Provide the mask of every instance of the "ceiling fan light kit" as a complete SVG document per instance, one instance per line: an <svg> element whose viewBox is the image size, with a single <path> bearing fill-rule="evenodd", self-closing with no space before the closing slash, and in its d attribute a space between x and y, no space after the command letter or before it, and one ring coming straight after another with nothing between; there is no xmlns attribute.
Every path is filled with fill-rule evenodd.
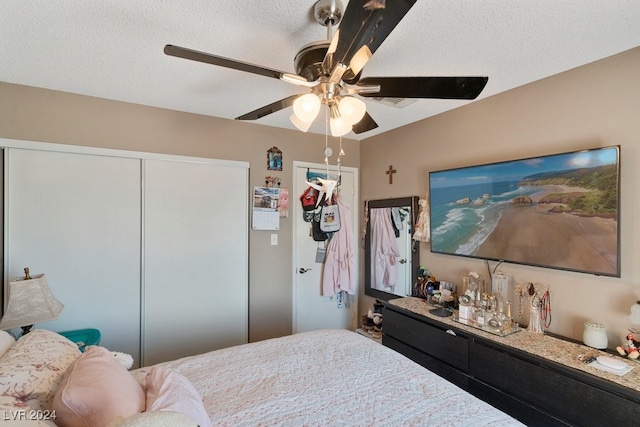
<svg viewBox="0 0 640 427"><path fill-rule="evenodd" d="M295 113L290 114L290 120L299 130L303 132L307 132L310 128L313 121L305 122L301 120L297 117Z"/></svg>
<svg viewBox="0 0 640 427"><path fill-rule="evenodd" d="M166 45L164 51L168 55L224 67L277 79L301 87L309 88L310 92L302 95L292 95L235 118L239 120L254 120L292 106L291 122L300 130L306 132L318 115L321 105L326 105L329 110L331 134L335 136L342 136L351 131L358 134L373 130L379 126L366 111L366 104L353 96L384 98L456 99L473 100L481 93L488 81L487 77L374 77L360 78L361 72L378 48L418 0L350 0L345 10L340 0L319 0L314 5L313 12L316 21L327 28L327 39L307 44L294 57L295 73L285 72L172 45ZM339 29L332 35L333 25L339 25Z"/></svg>
<svg viewBox="0 0 640 427"><path fill-rule="evenodd" d="M330 118L330 131L332 136L337 137L341 137L349 133L352 129L352 125L349 125L345 120L340 117L335 118Z"/></svg>
<svg viewBox="0 0 640 427"><path fill-rule="evenodd" d="M332 136L336 137L340 137L347 134L352 130L352 126L345 118L341 117L339 111L338 107L335 102L329 105L330 119L330 128Z"/></svg>
<svg viewBox="0 0 640 427"><path fill-rule="evenodd" d="M322 104L326 104L329 109L330 117L330 128L332 136L336 137L345 135L351 131L354 125L360 122L366 113L366 106L364 102L351 96L339 97L335 97L324 100L314 93L310 93L298 97L293 103L293 112L290 117L291 122L300 130L304 132L308 131L312 123L317 117Z"/></svg>
<svg viewBox="0 0 640 427"><path fill-rule="evenodd" d="M366 104L362 101L358 99L351 96L345 96L339 101L338 107L340 114L350 125L354 125L362 120L366 112Z"/></svg>
<svg viewBox="0 0 640 427"><path fill-rule="evenodd" d="M318 114L321 106L321 101L319 97L313 93L310 93L297 97L293 104L293 109L294 113L300 121L310 123L314 121Z"/></svg>

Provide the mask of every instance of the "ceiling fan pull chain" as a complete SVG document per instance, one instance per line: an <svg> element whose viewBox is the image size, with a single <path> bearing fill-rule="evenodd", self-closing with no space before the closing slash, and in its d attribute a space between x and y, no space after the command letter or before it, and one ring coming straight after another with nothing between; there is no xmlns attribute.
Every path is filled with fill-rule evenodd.
<svg viewBox="0 0 640 427"><path fill-rule="evenodd" d="M337 186L339 191L341 183L341 157L345 154L343 150L342 143L342 136L340 136L339 142L339 146L340 150L338 155L337 158L338 178L338 182Z"/></svg>
<svg viewBox="0 0 640 427"><path fill-rule="evenodd" d="M324 150L325 155L326 177L326 179L330 179L329 170L328 154L329 150L328 143L328 137L329 121L328 110L329 109L325 108L325 152Z"/></svg>

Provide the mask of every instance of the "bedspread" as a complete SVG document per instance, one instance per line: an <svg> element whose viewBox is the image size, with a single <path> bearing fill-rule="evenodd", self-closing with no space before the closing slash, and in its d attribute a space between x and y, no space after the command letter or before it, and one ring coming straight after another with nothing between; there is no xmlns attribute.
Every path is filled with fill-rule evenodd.
<svg viewBox="0 0 640 427"><path fill-rule="evenodd" d="M444 426L485 425L494 426L523 425L512 418L396 352L354 332L342 330L320 330L228 348L164 363L180 372L192 382L203 397L204 405L214 425L285 425L404 426L433 425Z"/></svg>

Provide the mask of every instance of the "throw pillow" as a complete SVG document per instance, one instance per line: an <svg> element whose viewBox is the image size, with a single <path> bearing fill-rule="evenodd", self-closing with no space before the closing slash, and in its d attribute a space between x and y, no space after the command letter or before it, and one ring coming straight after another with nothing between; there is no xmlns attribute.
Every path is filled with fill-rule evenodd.
<svg viewBox="0 0 640 427"><path fill-rule="evenodd" d="M36 397L42 410L50 410L52 400L67 369L81 354L76 345L64 337L54 332L42 329L36 329L21 337L16 343L11 346L0 360L0 393L26 400Z"/></svg>
<svg viewBox="0 0 640 427"><path fill-rule="evenodd" d="M147 411L174 411L182 413L195 421L201 427L211 427L211 422L202 402L202 399L200 394L188 379L178 372L169 368L161 366L153 366L150 371L146 379L146 399Z"/></svg>
<svg viewBox="0 0 640 427"><path fill-rule="evenodd" d="M143 389L128 371L117 360L110 351L103 347L97 346L90 346L76 361L69 369L63 380L53 401L53 408L56 412L56 424L61 427L105 427L113 420L119 418L125 418L141 412L145 409L145 397Z"/></svg>

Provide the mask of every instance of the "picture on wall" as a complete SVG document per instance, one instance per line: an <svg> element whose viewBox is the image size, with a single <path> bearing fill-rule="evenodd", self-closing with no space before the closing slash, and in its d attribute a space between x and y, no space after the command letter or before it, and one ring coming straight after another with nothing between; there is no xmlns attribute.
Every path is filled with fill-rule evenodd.
<svg viewBox="0 0 640 427"><path fill-rule="evenodd" d="M282 151L275 146L270 148L267 152L267 169L269 170L282 171Z"/></svg>
<svg viewBox="0 0 640 427"><path fill-rule="evenodd" d="M619 188L619 146L607 147L475 166L429 172L431 252L523 264L609 276L620 277L619 209L620 205Z"/></svg>

